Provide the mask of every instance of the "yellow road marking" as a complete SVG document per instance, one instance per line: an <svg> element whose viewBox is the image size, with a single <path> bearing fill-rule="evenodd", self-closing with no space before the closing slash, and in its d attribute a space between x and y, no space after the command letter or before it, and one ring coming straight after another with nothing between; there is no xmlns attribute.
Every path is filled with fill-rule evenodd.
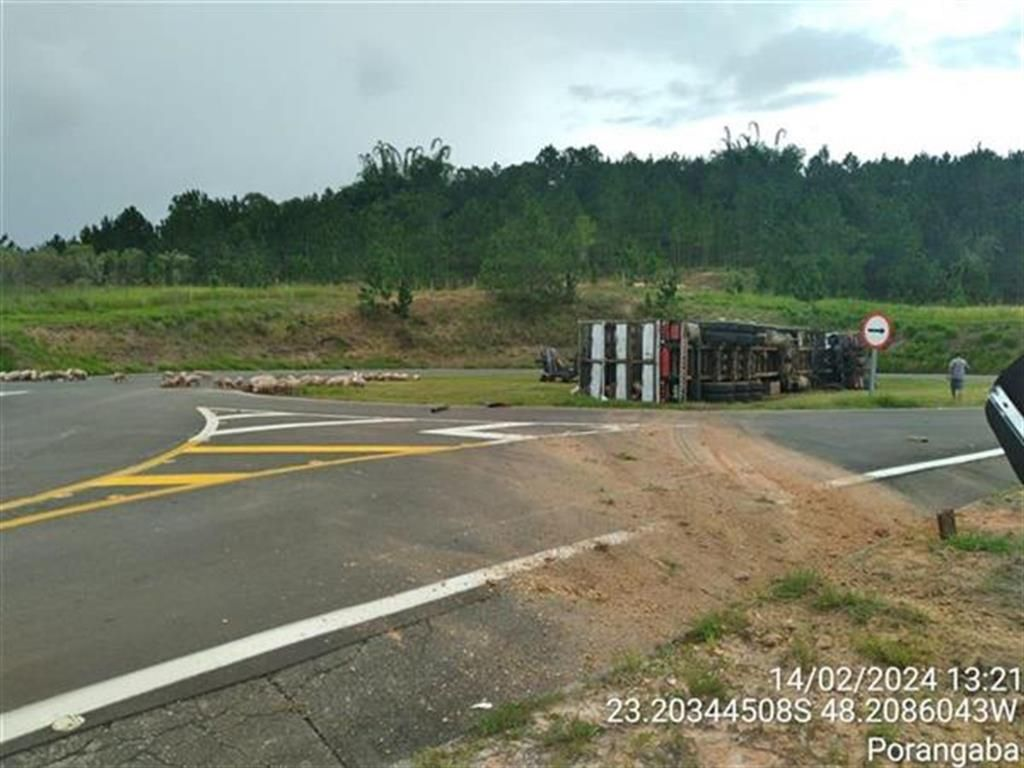
<svg viewBox="0 0 1024 768"><path fill-rule="evenodd" d="M383 453L318 461L245 473L231 479L187 485L179 485L115 498L111 498L25 515L0 522L0 532L54 519L132 502L165 496L224 484L346 464L409 456L423 455L423 452L410 452ZM495 444L488 441L435 447L430 453L450 452L472 448L480 448ZM55 497L57 491L66 491L71 485L63 488L11 502L7 508L24 505L34 500L43 500ZM123 477L129 470L122 471L74 485L79 488L91 487L111 476ZM180 453L188 447L187 443L161 456L164 460ZM149 468L157 463L155 458L129 469Z"/></svg>
<svg viewBox="0 0 1024 768"><path fill-rule="evenodd" d="M94 481L90 487L127 486L190 485L203 485L234 481L246 478L251 473L194 473L192 474L163 474L109 475Z"/></svg>
<svg viewBox="0 0 1024 768"><path fill-rule="evenodd" d="M178 493L199 488L205 486L174 486L166 488L129 495L120 495L116 498L110 498L18 517L0 522L0 532L28 525L75 514L118 505L134 501L139 501Z"/></svg>
<svg viewBox="0 0 1024 768"><path fill-rule="evenodd" d="M45 492L0 503L0 513L5 512L31 504L43 502L57 498L65 498L78 491L86 489L95 485L97 481L112 475L130 474L144 471L167 461L182 453L191 443L185 442L167 451L140 463L97 478L93 478L53 489Z"/></svg>
<svg viewBox="0 0 1024 768"><path fill-rule="evenodd" d="M301 454L324 453L394 453L399 454L430 453L446 447L439 445L372 445L348 444L344 445L334 444L289 444L217 445L202 444L188 447L185 452L189 454Z"/></svg>

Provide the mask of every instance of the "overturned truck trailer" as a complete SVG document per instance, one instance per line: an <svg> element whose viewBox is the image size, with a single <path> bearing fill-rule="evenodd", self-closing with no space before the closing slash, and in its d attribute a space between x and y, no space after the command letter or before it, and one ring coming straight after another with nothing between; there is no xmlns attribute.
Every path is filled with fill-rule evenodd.
<svg viewBox="0 0 1024 768"><path fill-rule="evenodd" d="M744 323L671 320L616 321L592 320L579 322L577 357L581 391L601 399L651 402L726 401L759 399L768 395L816 388L862 388L865 355L856 335Z"/></svg>

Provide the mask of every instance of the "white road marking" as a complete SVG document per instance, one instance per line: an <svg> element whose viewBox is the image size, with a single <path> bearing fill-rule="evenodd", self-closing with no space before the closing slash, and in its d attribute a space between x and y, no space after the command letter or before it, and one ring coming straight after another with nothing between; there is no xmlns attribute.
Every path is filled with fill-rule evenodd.
<svg viewBox="0 0 1024 768"><path fill-rule="evenodd" d="M84 716L103 708L301 642L386 617L476 589L557 560L564 560L598 545L608 546L620 544L651 528L647 527L631 531L616 531L477 570L404 592L287 624L68 692L0 714L0 744L4 743L49 727L61 718L77 715Z"/></svg>
<svg viewBox="0 0 1024 768"><path fill-rule="evenodd" d="M424 430L420 434L436 435L465 438L487 440L495 442L511 442L529 439L533 436L515 433L497 432L493 430L521 427L535 426L537 422L497 422L479 424L472 426L464 426Z"/></svg>
<svg viewBox="0 0 1024 768"><path fill-rule="evenodd" d="M219 423L219 418L215 412L211 409L200 405L197 409L204 418L205 422L202 430L187 441L191 443L201 443L206 441L213 435L217 428Z"/></svg>
<svg viewBox="0 0 1024 768"><path fill-rule="evenodd" d="M635 429L639 425L619 424L609 424L593 429L576 431L571 430L555 433L547 433L530 436L533 439L586 436L607 433L615 433Z"/></svg>
<svg viewBox="0 0 1024 768"><path fill-rule="evenodd" d="M210 389L206 392L218 395L234 395L252 398L271 399L280 402L283 396L231 390ZM483 422L479 419L473 419L449 417L422 417L417 416L414 420L422 422L479 424ZM549 426L582 426L595 427L606 426L609 422L565 421L545 421L537 423ZM413 405L394 403L376 403L372 405L394 409L420 410L426 407ZM288 396L287 400L291 402L324 404L329 401L319 398L292 396ZM302 411L292 413L303 416L314 415L342 418L343 414L313 413ZM634 428L640 426L637 422L618 426ZM693 422L677 425L683 427L694 427ZM851 409L841 409L840 412L847 412ZM873 412L877 409L865 409ZM798 413L807 413L801 409ZM476 406L465 406L470 409ZM356 415L348 418L358 418ZM759 413L754 411L749 413Z"/></svg>
<svg viewBox="0 0 1024 768"><path fill-rule="evenodd" d="M290 416L306 418L351 419L368 418L365 414L359 415L340 413L336 412L332 413L303 411L267 410L214 407L212 409L221 421L240 419L285 416Z"/></svg>
<svg viewBox="0 0 1024 768"><path fill-rule="evenodd" d="M212 436L220 436L291 429L310 428L332 426L346 426L372 424L411 422L416 420L410 418L386 417L378 418L354 419L339 419L322 421L302 422L293 422L221 429L217 429Z"/></svg>
<svg viewBox="0 0 1024 768"><path fill-rule="evenodd" d="M305 414L283 411L247 411L243 412L218 413L218 419L222 422L244 419L263 418L286 416L304 416ZM311 413L309 417L315 417Z"/></svg>
<svg viewBox="0 0 1024 768"><path fill-rule="evenodd" d="M954 456L875 470L858 475L853 475L832 480L829 485L833 487L846 487L904 475L995 458L1004 454L1003 448L989 450Z"/></svg>
<svg viewBox="0 0 1024 768"><path fill-rule="evenodd" d="M19 395L27 394L29 391L23 390L8 391L4 390L5 391L0 391L0 397L12 396Z"/></svg>
<svg viewBox="0 0 1024 768"><path fill-rule="evenodd" d="M573 423L572 426L591 427L590 429L572 430L550 433L527 434L514 432L503 432L495 431L514 427L545 426L565 426L554 422L501 422L468 426L423 430L419 434L446 436L487 440L496 444L551 438L585 436L598 434L619 432L639 427L635 424L604 424L596 425L583 423L577 424Z"/></svg>

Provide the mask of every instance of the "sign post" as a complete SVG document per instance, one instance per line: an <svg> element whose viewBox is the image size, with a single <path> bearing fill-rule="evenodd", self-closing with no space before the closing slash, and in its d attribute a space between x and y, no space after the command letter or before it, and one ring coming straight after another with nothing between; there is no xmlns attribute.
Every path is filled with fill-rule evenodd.
<svg viewBox="0 0 1024 768"><path fill-rule="evenodd" d="M893 326L891 322L887 316L880 312L873 312L865 317L862 321L860 331L861 339L871 350L869 382L869 392L872 396L876 388L878 351L885 348L891 343Z"/></svg>

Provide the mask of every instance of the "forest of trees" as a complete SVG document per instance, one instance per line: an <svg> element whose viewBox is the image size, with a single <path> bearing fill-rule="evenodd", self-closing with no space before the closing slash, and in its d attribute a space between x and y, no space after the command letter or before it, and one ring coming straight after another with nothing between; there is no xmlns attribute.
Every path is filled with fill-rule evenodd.
<svg viewBox="0 0 1024 768"><path fill-rule="evenodd" d="M1003 156L981 148L960 157L926 155L861 162L851 154L838 161L824 148L808 159L796 145L762 141L755 123L749 132L706 157L605 158L596 147L543 149L533 161L504 168L455 168L442 141L401 151L381 141L363 157L358 179L348 186L278 203L259 193L219 200L194 189L173 197L165 219L154 225L133 207L82 230L78 237L22 250L5 238L0 249L0 278L5 286L48 286L66 284L212 284L265 285L276 282L330 282L360 280L383 291L477 283L507 297L570 295L579 281L609 276L648 279L690 268L737 269L756 276L758 289L808 299L840 295L915 302L1022 304L1024 252L1024 151Z"/></svg>

